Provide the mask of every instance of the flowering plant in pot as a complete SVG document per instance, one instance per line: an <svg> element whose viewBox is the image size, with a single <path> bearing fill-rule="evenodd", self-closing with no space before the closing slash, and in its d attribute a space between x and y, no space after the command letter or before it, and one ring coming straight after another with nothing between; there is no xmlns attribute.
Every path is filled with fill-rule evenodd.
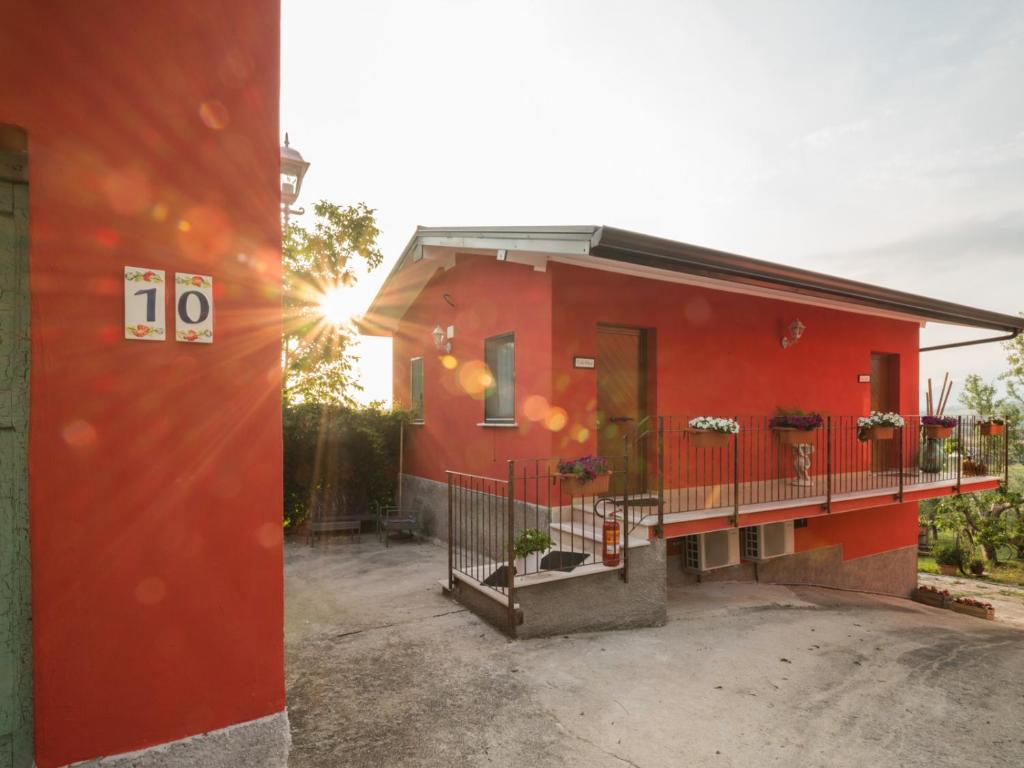
<svg viewBox="0 0 1024 768"><path fill-rule="evenodd" d="M516 557L516 573L522 575L540 570L540 564L541 554L553 548L553 541L547 533L535 528L525 528L516 538L514 542L514 553Z"/></svg>
<svg viewBox="0 0 1024 768"><path fill-rule="evenodd" d="M735 419L716 417L702 416L691 419L688 423L691 443L695 448L719 448L727 446L730 435L738 434L740 430L739 424Z"/></svg>
<svg viewBox="0 0 1024 768"><path fill-rule="evenodd" d="M905 424L903 417L897 413L872 411L868 417L859 417L857 422L858 430L858 439L862 441L871 440L892 440L895 428L902 428Z"/></svg>
<svg viewBox="0 0 1024 768"><path fill-rule="evenodd" d="M947 416L926 415L921 417L921 426L927 438L934 439L944 439L949 438L952 434L953 429L957 424L957 417Z"/></svg>
<svg viewBox="0 0 1024 768"><path fill-rule="evenodd" d="M989 436L994 436L1001 435L1005 429L1005 418L997 416L992 416L982 420L980 424L980 430L982 435Z"/></svg>
<svg viewBox="0 0 1024 768"><path fill-rule="evenodd" d="M957 597L953 601L950 607L956 612L974 616L990 620L994 620L994 608L991 603L974 598L968 597Z"/></svg>
<svg viewBox="0 0 1024 768"><path fill-rule="evenodd" d="M805 413L798 411L787 412L781 411L769 421L769 427L775 431L781 443L786 444L802 444L812 442L811 433L822 426L824 422L823 416L815 412Z"/></svg>
<svg viewBox="0 0 1024 768"><path fill-rule="evenodd" d="M934 554L934 558L941 574L954 577L962 566L964 558L964 554L962 550L954 545L950 544L941 544L935 547Z"/></svg>
<svg viewBox="0 0 1024 768"><path fill-rule="evenodd" d="M562 490L570 495L582 495L586 494L597 495L607 492L609 485L609 466L607 460L602 457L588 455L577 458L566 460L560 460L557 465L557 471L561 477L561 484Z"/></svg>
<svg viewBox="0 0 1024 768"><path fill-rule="evenodd" d="M920 585L915 590L912 596L914 600L934 607L945 608L949 608L952 600L949 590L945 589L941 590L935 587L927 585Z"/></svg>

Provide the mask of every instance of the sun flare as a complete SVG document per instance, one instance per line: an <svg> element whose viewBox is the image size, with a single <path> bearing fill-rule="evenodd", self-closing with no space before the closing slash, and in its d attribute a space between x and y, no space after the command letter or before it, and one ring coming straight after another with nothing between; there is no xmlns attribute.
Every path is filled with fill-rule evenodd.
<svg viewBox="0 0 1024 768"><path fill-rule="evenodd" d="M332 325L339 326L348 321L352 314L350 303L346 298L343 287L336 287L325 290L319 300L320 313L324 321Z"/></svg>

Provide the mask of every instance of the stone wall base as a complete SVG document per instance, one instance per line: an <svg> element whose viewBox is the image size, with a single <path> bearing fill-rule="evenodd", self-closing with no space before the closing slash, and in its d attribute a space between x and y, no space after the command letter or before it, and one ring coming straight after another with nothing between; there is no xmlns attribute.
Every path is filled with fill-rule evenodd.
<svg viewBox="0 0 1024 768"><path fill-rule="evenodd" d="M679 585L703 582L730 581L754 581L774 584L820 586L907 597L917 585L917 546L911 546L850 560L843 560L841 544L778 557L762 563L744 562L737 566L715 570L704 574L696 574L683 570L681 557L670 558L668 572L670 583Z"/></svg>
<svg viewBox="0 0 1024 768"><path fill-rule="evenodd" d="M665 624L667 617L667 586L664 540L653 540L651 545L630 549L629 582L622 581L620 570L589 574L517 588L513 596L520 612L515 627L509 624L507 607L457 580L452 597L507 634L520 638L541 637L572 633L656 626Z"/></svg>
<svg viewBox="0 0 1024 768"><path fill-rule="evenodd" d="M286 768L291 741L287 710L276 714L133 752L75 763L74 768L193 768L199 766L209 768Z"/></svg>

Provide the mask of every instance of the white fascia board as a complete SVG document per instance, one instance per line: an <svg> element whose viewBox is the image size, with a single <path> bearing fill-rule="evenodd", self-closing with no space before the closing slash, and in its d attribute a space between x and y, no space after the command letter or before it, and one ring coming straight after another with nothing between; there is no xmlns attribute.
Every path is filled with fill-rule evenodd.
<svg viewBox="0 0 1024 768"><path fill-rule="evenodd" d="M586 255L590 254L590 237L575 236L571 238L548 239L542 238L476 236L420 235L419 244L426 246L435 246L462 249L471 249L519 251L549 254Z"/></svg>

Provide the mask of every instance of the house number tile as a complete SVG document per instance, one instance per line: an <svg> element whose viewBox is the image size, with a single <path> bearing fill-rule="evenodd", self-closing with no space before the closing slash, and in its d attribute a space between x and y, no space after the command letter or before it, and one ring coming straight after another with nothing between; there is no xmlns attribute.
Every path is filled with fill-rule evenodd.
<svg viewBox="0 0 1024 768"><path fill-rule="evenodd" d="M185 343L200 343L209 344L213 342L214 318L213 280L211 276L188 273L175 273L175 288L176 340Z"/></svg>

